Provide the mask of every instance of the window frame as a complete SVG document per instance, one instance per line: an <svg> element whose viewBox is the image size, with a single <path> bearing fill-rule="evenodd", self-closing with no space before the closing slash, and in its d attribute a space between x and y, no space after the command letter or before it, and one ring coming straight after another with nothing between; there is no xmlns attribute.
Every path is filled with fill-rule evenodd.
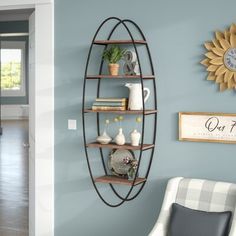
<svg viewBox="0 0 236 236"><path fill-rule="evenodd" d="M26 96L26 41L3 41L5 40L1 41L1 49L20 49L22 53L21 54L21 65L22 69L21 78L21 86L20 90L5 90L1 88L1 96L4 97L22 97Z"/></svg>

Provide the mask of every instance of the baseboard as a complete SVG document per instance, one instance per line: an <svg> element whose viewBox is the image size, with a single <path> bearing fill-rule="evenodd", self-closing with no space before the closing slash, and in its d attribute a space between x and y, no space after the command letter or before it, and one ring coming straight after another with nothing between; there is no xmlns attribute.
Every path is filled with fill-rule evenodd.
<svg viewBox="0 0 236 236"><path fill-rule="evenodd" d="M29 105L2 105L1 116L2 120L17 120L28 119L29 115Z"/></svg>

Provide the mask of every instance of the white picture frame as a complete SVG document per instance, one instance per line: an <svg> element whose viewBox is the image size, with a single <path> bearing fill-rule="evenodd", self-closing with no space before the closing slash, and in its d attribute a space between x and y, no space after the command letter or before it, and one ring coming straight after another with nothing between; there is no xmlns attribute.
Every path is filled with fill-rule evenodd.
<svg viewBox="0 0 236 236"><path fill-rule="evenodd" d="M197 112L179 112L179 140L182 141L205 142L225 143L236 144L236 114L228 113L219 113Z"/></svg>

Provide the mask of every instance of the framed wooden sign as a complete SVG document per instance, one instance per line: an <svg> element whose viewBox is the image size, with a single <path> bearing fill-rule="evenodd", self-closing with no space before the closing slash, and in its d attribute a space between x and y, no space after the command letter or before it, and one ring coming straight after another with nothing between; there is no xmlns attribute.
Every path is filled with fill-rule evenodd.
<svg viewBox="0 0 236 236"><path fill-rule="evenodd" d="M218 113L194 112L179 112L179 140L185 141L206 142L232 143L236 143L236 114Z"/></svg>

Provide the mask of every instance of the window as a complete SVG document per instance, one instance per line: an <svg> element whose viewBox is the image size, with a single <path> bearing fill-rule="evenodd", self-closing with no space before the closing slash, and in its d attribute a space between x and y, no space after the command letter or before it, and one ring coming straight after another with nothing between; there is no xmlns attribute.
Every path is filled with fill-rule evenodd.
<svg viewBox="0 0 236 236"><path fill-rule="evenodd" d="M26 94L26 90L25 61L25 42L21 41L2 41L1 44L1 86L2 96L10 97L13 96L25 96Z"/></svg>

